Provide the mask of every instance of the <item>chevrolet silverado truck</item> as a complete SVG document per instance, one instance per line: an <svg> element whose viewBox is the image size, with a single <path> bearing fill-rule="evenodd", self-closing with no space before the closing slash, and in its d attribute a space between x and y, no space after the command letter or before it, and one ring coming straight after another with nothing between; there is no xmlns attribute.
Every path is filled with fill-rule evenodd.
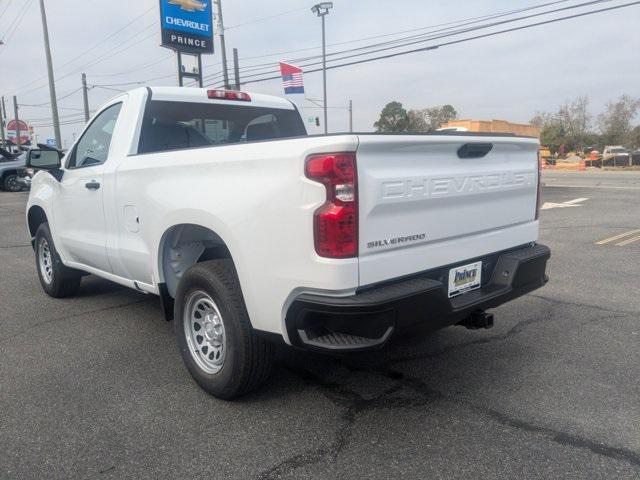
<svg viewBox="0 0 640 480"><path fill-rule="evenodd" d="M283 98L236 91L163 87L136 89L121 95L102 106L61 161L39 162L25 213L43 291L56 298L76 293L83 275L93 274L144 293L158 295L166 319L174 321L177 342L186 367L200 386L217 397L229 399L254 389L269 377L276 342L319 352L342 354L380 348L395 334L421 329L431 330L457 324L473 328L490 327L494 317L485 311L545 285L549 248L537 243L540 182L537 139L507 135L458 132L417 135L343 134L308 136L296 106Z"/></svg>

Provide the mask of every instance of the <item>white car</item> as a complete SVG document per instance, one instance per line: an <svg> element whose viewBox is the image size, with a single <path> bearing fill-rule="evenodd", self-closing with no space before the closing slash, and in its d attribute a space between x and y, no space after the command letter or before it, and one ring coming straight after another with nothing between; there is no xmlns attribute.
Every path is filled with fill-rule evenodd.
<svg viewBox="0 0 640 480"><path fill-rule="evenodd" d="M545 285L549 249L538 243L539 172L537 140L513 136L451 133L420 135L345 134L308 136L296 107L286 99L244 92L163 87L137 89L114 98L100 109L62 161L42 166L33 179L27 209L28 232L33 243L40 280L44 291L55 298L71 295L78 290L82 275L90 273L149 294L159 295L167 319L174 319L177 340L189 372L204 389L221 398L233 398L259 386L270 373L275 341L319 352L353 352L381 347L393 334L414 327L432 330L457 323L471 328L490 327L494 317L484 311Z"/></svg>

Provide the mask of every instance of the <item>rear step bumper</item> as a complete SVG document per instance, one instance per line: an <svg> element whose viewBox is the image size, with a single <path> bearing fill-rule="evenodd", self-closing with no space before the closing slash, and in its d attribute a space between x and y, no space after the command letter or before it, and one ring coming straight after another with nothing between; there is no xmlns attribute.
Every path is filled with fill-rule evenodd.
<svg viewBox="0 0 640 480"><path fill-rule="evenodd" d="M295 346L311 350L330 352L348 352L368 350L384 345L392 334L417 326L432 330L460 323L468 325L469 317L528 293L544 285L548 280L546 273L546 264L550 256L549 248L539 243L483 257L466 260L457 264L427 271L403 280L358 290L356 294L348 297L334 297L312 294L300 294L292 303L288 309L285 322L290 341ZM447 279L450 267L483 260L482 288L448 299Z"/></svg>

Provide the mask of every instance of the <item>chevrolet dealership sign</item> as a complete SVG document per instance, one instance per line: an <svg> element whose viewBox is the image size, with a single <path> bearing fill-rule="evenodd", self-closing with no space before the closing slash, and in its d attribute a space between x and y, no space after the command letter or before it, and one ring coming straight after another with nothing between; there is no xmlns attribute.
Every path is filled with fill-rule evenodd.
<svg viewBox="0 0 640 480"><path fill-rule="evenodd" d="M212 11L212 0L160 0L160 6L162 41L162 46L183 52L196 54L201 53L214 53Z"/></svg>

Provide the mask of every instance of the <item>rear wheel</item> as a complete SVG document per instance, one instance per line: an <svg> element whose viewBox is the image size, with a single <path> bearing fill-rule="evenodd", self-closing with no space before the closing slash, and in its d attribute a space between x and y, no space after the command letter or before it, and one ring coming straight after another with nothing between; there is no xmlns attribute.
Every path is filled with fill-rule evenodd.
<svg viewBox="0 0 640 480"><path fill-rule="evenodd" d="M269 376L273 362L274 346L262 338L255 335L252 330L233 263L225 258L198 263L186 271L178 286L176 297L174 318L176 335L183 360L192 376L203 389L219 398L231 399L258 388Z"/></svg>
<svg viewBox="0 0 640 480"><path fill-rule="evenodd" d="M14 192L18 192L22 190L22 186L17 182L18 174L12 173L5 176L2 183L2 186L5 191Z"/></svg>
<svg viewBox="0 0 640 480"><path fill-rule="evenodd" d="M49 295L56 298L68 297L76 293L80 285L81 280L81 276L80 272L66 267L62 262L55 248L47 222L43 224L38 228L35 239L35 244L36 264L41 285L44 291Z"/></svg>

